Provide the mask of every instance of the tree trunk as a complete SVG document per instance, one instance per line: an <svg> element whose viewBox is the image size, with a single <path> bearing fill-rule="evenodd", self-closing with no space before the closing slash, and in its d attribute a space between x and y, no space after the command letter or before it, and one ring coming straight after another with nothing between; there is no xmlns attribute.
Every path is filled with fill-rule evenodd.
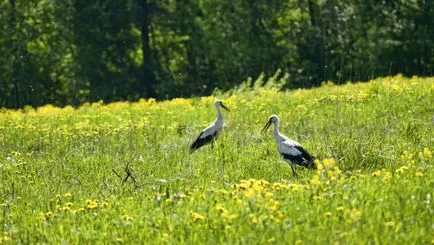
<svg viewBox="0 0 434 245"><path fill-rule="evenodd" d="M309 59L314 63L316 67L315 72L318 78L321 78L317 82L318 85L322 80L327 80L327 70L325 60L324 46L323 37L324 33L323 33L319 7L314 0L309 0L308 5L311 23L313 30L312 36L310 41L312 49L309 55L310 55Z"/></svg>
<svg viewBox="0 0 434 245"><path fill-rule="evenodd" d="M23 101L22 103L21 96L19 86L19 82L17 68L19 60L19 47L16 47L17 44L11 43L11 48L16 52L12 52L13 57L12 64L12 81L14 85L15 103L15 108L19 108L23 106ZM11 13L9 25L10 25L10 30L11 30L15 29L16 15L16 9L15 0L9 0L9 4L11 5Z"/></svg>
<svg viewBox="0 0 434 245"><path fill-rule="evenodd" d="M151 6L147 0L136 0L135 3L139 7L140 11L138 11L137 21L141 31L141 40L143 57L142 70L143 75L142 80L142 87L145 89L146 97L150 97L155 98L156 96L155 86L156 82L156 78L153 69L152 51L149 37L150 31L149 26L151 22L151 15L152 11Z"/></svg>

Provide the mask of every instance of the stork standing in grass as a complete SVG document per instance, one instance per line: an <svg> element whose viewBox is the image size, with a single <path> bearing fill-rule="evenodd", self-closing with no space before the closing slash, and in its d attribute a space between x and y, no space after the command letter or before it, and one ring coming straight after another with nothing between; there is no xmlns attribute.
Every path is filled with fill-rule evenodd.
<svg viewBox="0 0 434 245"><path fill-rule="evenodd" d="M230 111L223 103L221 100L216 100L214 103L217 113L217 118L213 123L203 130L195 141L190 147L190 153L194 152L197 149L209 143L213 144L221 132L223 128L224 123L224 119L220 108L221 107L228 111Z"/></svg>
<svg viewBox="0 0 434 245"><path fill-rule="evenodd" d="M276 115L271 115L268 121L264 127L262 133L266 131L270 126L272 124L274 124L274 135L276 142L278 146L278 150L284 160L288 162L293 172L294 176L296 176L295 168L294 167L294 163L305 167L310 168L316 169L316 166L314 162L314 157L305 150L297 141L290 139L284 135L279 132L280 118Z"/></svg>

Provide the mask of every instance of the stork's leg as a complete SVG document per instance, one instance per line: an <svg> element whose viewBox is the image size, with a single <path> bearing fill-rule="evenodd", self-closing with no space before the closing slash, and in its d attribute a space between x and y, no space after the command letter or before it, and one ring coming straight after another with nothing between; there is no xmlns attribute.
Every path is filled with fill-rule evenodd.
<svg viewBox="0 0 434 245"><path fill-rule="evenodd" d="M294 164L288 164L290 165L294 176L297 177L297 174L293 165Z"/></svg>

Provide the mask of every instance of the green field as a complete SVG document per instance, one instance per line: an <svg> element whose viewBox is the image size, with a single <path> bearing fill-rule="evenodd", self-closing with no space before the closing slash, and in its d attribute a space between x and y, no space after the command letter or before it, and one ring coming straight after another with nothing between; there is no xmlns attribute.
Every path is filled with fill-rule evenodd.
<svg viewBox="0 0 434 245"><path fill-rule="evenodd" d="M157 102L151 99L132 103L122 102L109 104L99 103L85 104L78 108L57 108L49 105L36 109L0 110L0 244L33 244L37 243L72 244L124 243L129 244L393 244L434 244L434 238L434 78L407 78L398 76L377 79L366 83L350 83L340 86L326 83L319 88L281 92L272 87L279 81L271 81L263 87L241 88L217 96L232 110L224 113L226 125L214 148L207 146L189 155L188 147L204 127L214 120L216 114L213 103L216 97L207 97ZM280 159L271 130L261 135L261 130L271 113L281 116L280 132L298 141L318 159L318 171L297 167L298 177L293 176L290 166ZM124 182L127 165L137 182L129 178Z"/></svg>

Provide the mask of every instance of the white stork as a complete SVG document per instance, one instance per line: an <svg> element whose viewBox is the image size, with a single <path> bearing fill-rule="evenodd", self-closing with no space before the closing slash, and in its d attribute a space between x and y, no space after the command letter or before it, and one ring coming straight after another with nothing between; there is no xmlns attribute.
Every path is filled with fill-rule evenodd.
<svg viewBox="0 0 434 245"><path fill-rule="evenodd" d="M220 107L224 108L225 110L230 111L223 103L221 100L217 100L214 102L217 112L217 118L213 123L203 130L195 141L190 147L190 153L194 152L197 149L201 147L206 144L211 143L213 144L221 132L223 128L224 121L222 113L220 109Z"/></svg>
<svg viewBox="0 0 434 245"><path fill-rule="evenodd" d="M284 160L288 162L294 174L296 177L296 173L293 165L296 164L309 168L317 169L314 161L314 157L305 150L297 141L290 139L284 135L280 133L278 127L279 127L280 119L277 115L271 115L268 121L264 127L262 133L268 129L273 122L274 126L274 135L276 142L278 146L278 150Z"/></svg>

